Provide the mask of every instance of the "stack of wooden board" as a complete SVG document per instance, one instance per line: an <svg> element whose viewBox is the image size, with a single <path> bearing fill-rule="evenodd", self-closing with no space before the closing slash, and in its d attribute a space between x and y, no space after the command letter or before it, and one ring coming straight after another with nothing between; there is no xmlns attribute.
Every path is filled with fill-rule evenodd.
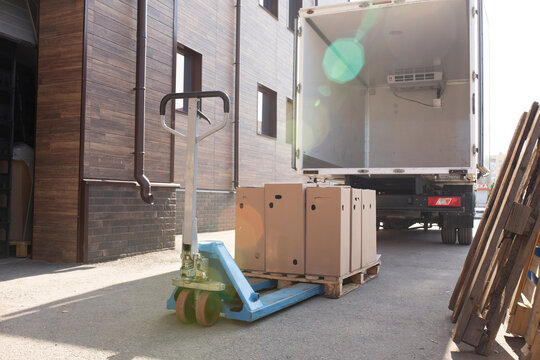
<svg viewBox="0 0 540 360"><path fill-rule="evenodd" d="M535 250L528 260L526 266L521 274L521 278L510 311L507 332L516 335L524 337L526 343L522 350L523 359L536 359L540 358L540 331L539 327L540 319L540 291L538 291L538 280L540 276L540 231L537 236Z"/></svg>
<svg viewBox="0 0 540 360"><path fill-rule="evenodd" d="M375 192L371 190L352 189L348 186L317 186L313 184L266 184L264 188L237 188L235 261L247 276L276 279L283 287L295 282L312 282L325 284L327 297L339 297L378 275L380 262L376 253L376 231Z"/></svg>
<svg viewBox="0 0 540 360"><path fill-rule="evenodd" d="M496 336L509 308L527 261L535 249L536 237L540 229L539 213L540 207L540 148L536 145L540 134L540 112L535 101L528 112L522 115L512 139L507 155L489 199L450 302L449 307L453 312L452 321L456 322L453 338L456 343L463 341L475 347L477 353L488 354L492 349Z"/></svg>

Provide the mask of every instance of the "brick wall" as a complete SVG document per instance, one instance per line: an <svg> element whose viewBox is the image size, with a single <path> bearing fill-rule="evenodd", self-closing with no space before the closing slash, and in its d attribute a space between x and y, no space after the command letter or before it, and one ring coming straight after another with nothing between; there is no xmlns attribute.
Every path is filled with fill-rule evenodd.
<svg viewBox="0 0 540 360"><path fill-rule="evenodd" d="M234 229L235 223L235 193L204 192L197 192L197 219L199 232L208 232L228 230ZM176 224L177 234L181 234L182 230L184 213L184 191L179 190L176 195L177 199Z"/></svg>
<svg viewBox="0 0 540 360"><path fill-rule="evenodd" d="M163 249L170 249L175 247L175 238L176 188L152 188L155 201L155 205L151 206L143 202L139 196L138 187L127 184L110 185L96 184L90 184L88 191L88 261L91 262L114 259L126 255L130 255Z"/></svg>
<svg viewBox="0 0 540 360"><path fill-rule="evenodd" d="M184 191L171 188L152 188L155 200L155 206L146 205L140 198L138 188L133 185L123 184L88 184L88 261L92 262L115 259L124 256L164 249L171 249L175 247L174 234L182 234ZM197 192L198 221L198 232L220 231L234 229L235 215L235 193L207 192Z"/></svg>

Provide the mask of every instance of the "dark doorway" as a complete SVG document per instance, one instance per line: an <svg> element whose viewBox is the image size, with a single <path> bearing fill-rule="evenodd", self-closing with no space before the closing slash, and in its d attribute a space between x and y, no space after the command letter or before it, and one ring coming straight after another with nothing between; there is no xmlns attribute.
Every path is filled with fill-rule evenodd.
<svg viewBox="0 0 540 360"><path fill-rule="evenodd" d="M30 247L32 234L32 216L33 156L35 145L35 130L37 87L37 14L38 2L34 1L9 2L0 4L0 172L0 257L15 256L25 257Z"/></svg>

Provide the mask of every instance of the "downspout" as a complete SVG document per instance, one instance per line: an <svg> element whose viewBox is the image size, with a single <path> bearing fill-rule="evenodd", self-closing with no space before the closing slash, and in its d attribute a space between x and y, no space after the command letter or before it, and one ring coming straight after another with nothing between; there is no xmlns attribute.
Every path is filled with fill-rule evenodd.
<svg viewBox="0 0 540 360"><path fill-rule="evenodd" d="M153 204L154 200L151 191L151 185L149 180L144 173L144 157L145 123L145 97L146 75L146 49L147 45L146 41L147 25L147 0L138 0L137 15L137 41L136 64L136 84L135 89L136 93L135 112L135 142L134 165L134 175L135 179L140 186L140 194L142 199L149 204Z"/></svg>
<svg viewBox="0 0 540 360"><path fill-rule="evenodd" d="M239 185L239 108L240 86L240 46L241 14L241 0L237 0L236 5L236 23L235 66L234 111L234 167L233 182L235 190Z"/></svg>

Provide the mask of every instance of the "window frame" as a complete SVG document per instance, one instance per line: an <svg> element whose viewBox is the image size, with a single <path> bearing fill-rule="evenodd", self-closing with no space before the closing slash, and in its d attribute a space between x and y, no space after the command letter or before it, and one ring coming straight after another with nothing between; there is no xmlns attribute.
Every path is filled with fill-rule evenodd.
<svg viewBox="0 0 540 360"><path fill-rule="evenodd" d="M175 63L175 76L174 80L175 92L202 91L202 55L194 50L180 43L177 43L177 49ZM182 78L184 83L181 91L178 90L177 82L178 74L178 56L179 54L183 56L184 60L184 65L183 67L184 73ZM175 100L175 112L187 113L188 109L188 101L184 100ZM177 107L176 105L179 101L183 101L183 107ZM187 78L191 80L190 86L186 86L186 80ZM189 77L185 75L189 73ZM200 102L199 103L199 109L200 107Z"/></svg>
<svg viewBox="0 0 540 360"><path fill-rule="evenodd" d="M256 127L256 131L257 135L271 139L277 140L277 92L259 83L257 85L257 107L256 105L257 113L256 120L257 122ZM260 109L259 100L259 93L263 93L263 110L264 108L264 94L269 95L269 111L268 118L270 123L269 128L269 133L264 133L263 130L264 114L260 117L262 117L260 129L259 128L259 113Z"/></svg>
<svg viewBox="0 0 540 360"><path fill-rule="evenodd" d="M258 3L261 8L262 8L273 17L277 20L278 20L279 8L279 0L258 0ZM274 6L266 7L264 4L265 1L267 1L271 3L271 4L275 6L275 13L273 12L272 7Z"/></svg>

